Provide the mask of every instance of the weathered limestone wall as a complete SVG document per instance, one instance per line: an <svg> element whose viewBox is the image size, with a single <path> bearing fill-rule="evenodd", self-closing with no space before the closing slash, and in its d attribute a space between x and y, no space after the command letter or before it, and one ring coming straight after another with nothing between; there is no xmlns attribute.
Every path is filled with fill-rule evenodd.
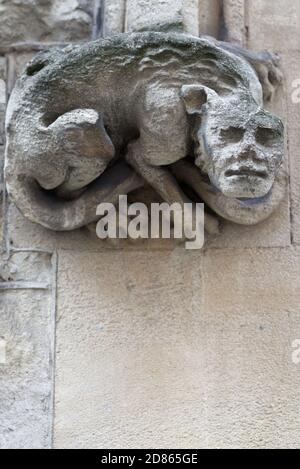
<svg viewBox="0 0 300 469"><path fill-rule="evenodd" d="M266 222L256 227L243 227L224 222L221 237L210 239L204 251L195 252L161 243L126 244L113 248L97 239L93 229L85 228L72 233L53 233L27 221L8 199L0 186L3 201L1 210L2 252L0 271L0 448L54 447L58 448L167 447L179 448L216 447L298 447L300 437L299 401L300 397L300 365L293 357L295 341L300 338L300 178L299 131L300 105L292 101L294 80L300 79L300 0L244 0L67 0L28 0L21 2L0 0L0 162L4 151L3 121L5 104L16 77L36 50L55 42L83 41L100 36L149 27L149 23L166 22L193 34L206 33L243 44L254 50L269 49L278 52L282 58L285 81L271 108L284 119L286 126L286 166L290 173L289 191L279 211Z"/></svg>

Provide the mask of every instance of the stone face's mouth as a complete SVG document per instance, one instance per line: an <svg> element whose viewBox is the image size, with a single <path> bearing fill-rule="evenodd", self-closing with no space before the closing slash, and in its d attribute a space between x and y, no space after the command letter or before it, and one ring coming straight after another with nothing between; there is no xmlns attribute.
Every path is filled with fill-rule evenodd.
<svg viewBox="0 0 300 469"><path fill-rule="evenodd" d="M229 178L232 177L237 176L258 177L263 179L267 179L268 178L268 174L266 170L258 170L246 167L242 167L238 169L230 169L225 172L225 177Z"/></svg>

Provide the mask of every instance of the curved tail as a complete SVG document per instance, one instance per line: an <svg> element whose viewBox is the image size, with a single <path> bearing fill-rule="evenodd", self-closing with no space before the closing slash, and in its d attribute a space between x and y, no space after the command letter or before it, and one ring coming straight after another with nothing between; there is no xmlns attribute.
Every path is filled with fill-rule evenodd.
<svg viewBox="0 0 300 469"><path fill-rule="evenodd" d="M125 162L121 161L105 171L99 178L89 185L87 189L77 199L69 200L64 200L57 197L53 192L42 189L34 179L25 176L12 173L8 170L6 172L6 180L8 192L12 199L23 214L28 219L54 231L69 231L86 225L95 221L100 217L96 215L96 209L99 204L103 202L117 203L119 195L125 195L134 190L144 185L143 181Z"/></svg>
<svg viewBox="0 0 300 469"><path fill-rule="evenodd" d="M172 165L172 172L178 180L190 186L213 211L225 219L237 224L246 225L255 225L267 219L277 208L284 198L287 187L287 176L283 168L280 169L272 189L268 195L262 198L245 201L237 199L225 197L221 192L213 190L212 186L203 181L201 174L192 164L184 160L182 160Z"/></svg>

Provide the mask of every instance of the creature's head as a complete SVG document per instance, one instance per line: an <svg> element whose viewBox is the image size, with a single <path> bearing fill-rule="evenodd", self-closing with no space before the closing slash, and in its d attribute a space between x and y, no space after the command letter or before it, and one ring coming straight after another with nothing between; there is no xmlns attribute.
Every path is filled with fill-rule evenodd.
<svg viewBox="0 0 300 469"><path fill-rule="evenodd" d="M215 91L200 85L187 85L182 87L181 91L188 114L199 116L196 120L198 126L195 130L195 143L196 165L200 167L202 171L208 175L212 185L221 191L225 196L235 198L258 198L267 195L270 191L283 158L284 148L283 124L279 118L264 110L257 104L251 94L247 92L231 97L220 97Z"/></svg>

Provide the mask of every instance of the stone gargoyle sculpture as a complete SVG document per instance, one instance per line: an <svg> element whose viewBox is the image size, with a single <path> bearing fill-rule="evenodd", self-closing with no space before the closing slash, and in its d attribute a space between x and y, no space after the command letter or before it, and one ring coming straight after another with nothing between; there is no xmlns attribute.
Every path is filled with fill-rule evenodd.
<svg viewBox="0 0 300 469"><path fill-rule="evenodd" d="M282 168L284 149L283 125L280 119L263 109L263 88L267 99L280 79L280 73L274 57L267 53L255 55L231 45L208 38L199 38L177 33L144 32L120 35L81 45L41 52L28 65L11 95L7 113L7 142L5 172L8 191L13 200L27 218L53 230L71 230L97 221L96 208L100 202L116 203L120 194L127 194L149 184L164 201L184 203L190 200L188 193L202 201L216 214L235 223L252 225L266 219L277 207L285 193L286 177ZM205 225L208 232L216 232L216 218L207 214Z"/></svg>

